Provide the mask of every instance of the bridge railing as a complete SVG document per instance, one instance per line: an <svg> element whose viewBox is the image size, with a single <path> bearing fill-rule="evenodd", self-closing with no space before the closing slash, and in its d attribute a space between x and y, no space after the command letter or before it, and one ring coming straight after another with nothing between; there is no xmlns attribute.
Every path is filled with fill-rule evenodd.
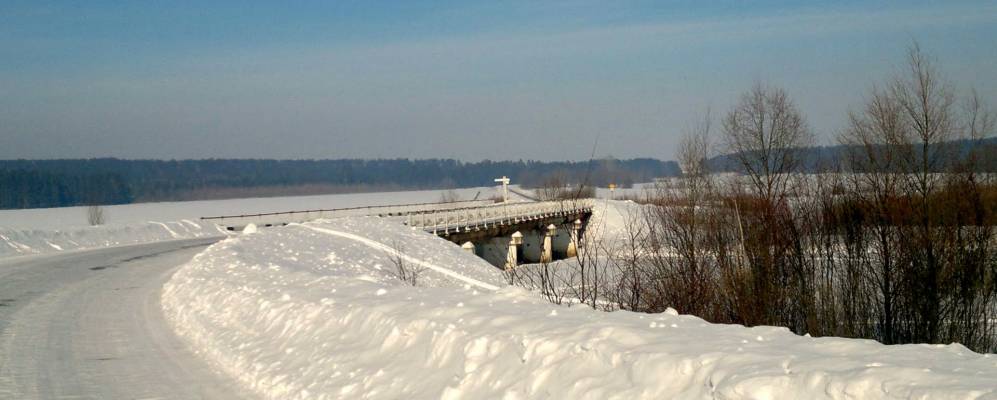
<svg viewBox="0 0 997 400"><path fill-rule="evenodd" d="M411 227L416 227L435 234L445 234L464 232L500 225L510 225L553 217L560 217L592 212L592 203L588 200L567 200L561 201L510 203L500 203L478 207L472 207L411 213L406 216L406 224Z"/></svg>
<svg viewBox="0 0 997 400"><path fill-rule="evenodd" d="M260 226L282 225L295 222L300 223L319 219L355 216L404 216L410 214L436 212L447 210L469 209L496 204L491 200L469 200L444 203L417 203L393 205L387 205L321 209L302 210L249 214L200 217L200 219L233 229L241 228L251 223Z"/></svg>

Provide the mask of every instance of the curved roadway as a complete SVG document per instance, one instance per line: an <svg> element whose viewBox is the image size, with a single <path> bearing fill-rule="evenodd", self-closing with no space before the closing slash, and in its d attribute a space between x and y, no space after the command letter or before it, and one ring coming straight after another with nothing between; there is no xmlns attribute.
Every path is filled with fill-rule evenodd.
<svg viewBox="0 0 997 400"><path fill-rule="evenodd" d="M189 350L165 323L159 303L162 285L176 269L216 239L195 239L86 251L78 251L0 260L0 399L253 399L232 380L218 373Z"/></svg>

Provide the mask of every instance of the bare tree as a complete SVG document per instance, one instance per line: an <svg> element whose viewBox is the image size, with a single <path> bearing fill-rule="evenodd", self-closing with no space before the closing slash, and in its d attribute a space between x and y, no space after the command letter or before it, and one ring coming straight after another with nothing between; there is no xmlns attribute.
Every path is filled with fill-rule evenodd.
<svg viewBox="0 0 997 400"><path fill-rule="evenodd" d="M846 161L851 173L846 178L850 183L853 210L869 215L870 221L843 221L853 234L845 236L845 247L848 252L846 271L858 273L859 281L847 280L857 285L846 287L845 301L872 295L882 342L890 344L897 342L898 306L903 269L899 258L901 234L895 227L898 222L894 199L900 196L905 175L900 149L908 147L903 120L903 107L892 93L874 88L862 112L851 112L849 116L850 126L839 136L839 141L847 146ZM847 315L854 316L857 309L846 305ZM866 283L873 287L870 293L864 293ZM864 222L870 223L867 230Z"/></svg>
<svg viewBox="0 0 997 400"><path fill-rule="evenodd" d="M791 183L795 183L793 173L798 172L802 164L801 150L813 143L813 138L801 113L782 89L758 83L748 91L723 119L723 143L726 151L736 159L745 173L753 190L752 196L731 198L748 269L737 271L737 275L746 278L733 281L743 287L735 288L749 304L742 315L744 324L777 324L788 326L795 331L803 331L801 312L794 302L807 283L798 263L791 262L793 255L799 253L799 237L794 234L795 226L791 207L787 200Z"/></svg>
<svg viewBox="0 0 997 400"><path fill-rule="evenodd" d="M815 164L832 174L801 175L802 150L814 141L803 118L781 90L756 84L723 119L723 146L741 165L746 175L730 178L708 174L710 116L686 133L676 155L683 172L679 185L659 185L656 194L643 200L641 219L625 216L624 229L610 244L588 241L578 254L578 268L553 272L545 266L536 269L537 288L551 301L558 302L565 294L603 309L617 308L654 313L671 306L714 322L784 326L800 334L872 338L887 343L960 343L980 353L997 350L997 248L997 183L993 174L981 174L979 164L990 162L981 141L994 133L996 118L974 91L962 101L915 44L908 52L908 67L886 85L872 90L863 107L849 114L849 125L838 137L846 151L839 165Z"/></svg>
<svg viewBox="0 0 997 400"><path fill-rule="evenodd" d="M103 225L105 222L105 214L104 209L102 206L95 204L86 207L86 214L89 225L94 226Z"/></svg>
<svg viewBox="0 0 997 400"><path fill-rule="evenodd" d="M965 117L964 121L963 131L967 138L972 144L970 152L966 157L966 171L975 171L979 165L980 157L986 157L982 153L982 142L985 138L994 134L995 127L997 127L997 117L983 102L976 90L972 89L969 96L964 103L963 109Z"/></svg>
<svg viewBox="0 0 997 400"><path fill-rule="evenodd" d="M710 154L713 117L711 110L707 109L702 119L685 132L680 142L676 156L677 160L682 171L682 177L686 181L686 187L700 187L706 182L702 181L710 176L707 161Z"/></svg>
<svg viewBox="0 0 997 400"><path fill-rule="evenodd" d="M707 225L711 211L707 202L712 194L712 181L706 162L709 156L712 118L708 109L702 120L687 129L675 155L682 170L681 184L678 189L667 186L658 186L654 198L655 206L644 210L644 227L646 231L644 257L649 265L645 268L649 277L646 284L653 295L645 301L651 311L662 311L668 307L708 317L706 310L711 307L711 296L715 295L715 276L712 266L716 264L704 254L706 249Z"/></svg>
<svg viewBox="0 0 997 400"><path fill-rule="evenodd" d="M799 154L801 149L813 143L813 137L808 128L803 116L782 89L757 83L752 89L743 95L738 103L726 116L723 121L723 138L726 152L735 157L750 179L758 194L771 201L778 201L785 192L785 186L789 178L787 174L798 171L801 161Z"/></svg>
<svg viewBox="0 0 997 400"><path fill-rule="evenodd" d="M849 127L841 136L842 143L850 146L849 165L856 174L850 175L851 189L844 203L853 215L845 223L844 247L849 250L849 264L857 264L865 281L851 295L860 297L863 284L868 284L877 329L856 334L873 336L886 343L957 341L977 349L992 347L994 323L991 318L995 300L994 276L991 246L995 228L986 219L984 192L992 189L976 174L974 149L964 153L965 140L978 141L993 131L993 118L974 91L959 110L955 89L944 80L931 59L915 44L908 49L907 69L894 78L886 90L874 89L864 109L851 115Z"/></svg>

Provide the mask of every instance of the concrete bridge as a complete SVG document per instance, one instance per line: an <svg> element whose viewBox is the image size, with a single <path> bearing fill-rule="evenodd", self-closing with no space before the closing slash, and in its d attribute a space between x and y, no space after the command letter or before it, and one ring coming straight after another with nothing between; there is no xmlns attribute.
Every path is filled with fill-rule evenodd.
<svg viewBox="0 0 997 400"><path fill-rule="evenodd" d="M278 212L268 213L204 217L200 219L212 222L232 231L240 230L251 223L261 227L277 226L320 219L354 216L376 216L402 219L406 225L422 229L455 243L500 268L512 268L522 263L541 263L575 256L577 247L592 212L592 203L588 200L574 200L539 202L509 202L495 203L489 200L474 201L408 204Z"/></svg>
<svg viewBox="0 0 997 400"><path fill-rule="evenodd" d="M463 201L440 203L418 203L387 205L366 206L326 209L317 209L286 211L263 213L201 217L200 219L220 226L230 231L240 231L247 225L252 223L260 227L282 226L291 223L299 223L321 219L337 218L355 216L372 216L387 217L402 216L416 213L480 207L494 204L493 200L470 200Z"/></svg>
<svg viewBox="0 0 997 400"><path fill-rule="evenodd" d="M588 200L568 200L562 201L510 203L506 202L492 205L411 213L406 216L406 224L435 234L457 244L501 268L512 268L521 263L541 263L575 256L580 239L592 213L592 203Z"/></svg>

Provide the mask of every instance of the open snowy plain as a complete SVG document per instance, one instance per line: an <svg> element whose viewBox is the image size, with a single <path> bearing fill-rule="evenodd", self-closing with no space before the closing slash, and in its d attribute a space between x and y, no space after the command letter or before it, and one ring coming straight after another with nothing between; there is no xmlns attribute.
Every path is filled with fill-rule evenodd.
<svg viewBox="0 0 997 400"><path fill-rule="evenodd" d="M346 194L178 202L144 203L104 206L107 224L93 227L87 224L86 207L74 207L16 210L0 210L0 258L18 255L49 253L54 251L88 249L180 239L211 237L224 237L227 233L212 224L201 221L199 217L277 212L284 211L435 202L439 201L443 192L439 190ZM467 200L475 198L486 199L498 193L493 187L458 189L454 191L460 199Z"/></svg>
<svg viewBox="0 0 997 400"><path fill-rule="evenodd" d="M869 340L799 337L782 328L710 324L694 316L669 312L653 315L624 312L604 313L581 306L564 307L548 304L524 289L507 286L501 273L486 262L433 235L406 227L398 221L371 217L349 217L231 235L194 256L189 262L163 270L134 287L151 287L167 325L198 361L254 396L271 399L458 399L606 398L755 399L997 399L997 356L974 353L957 344L885 346ZM110 208L112 222L118 214L119 229L162 223L169 228L139 240L170 240L178 237L219 236L224 233L192 219L200 214L278 211L279 205L250 210L219 206L209 213L190 204L174 203L157 214L125 218L126 211ZM20 231L19 244L59 254L45 228L24 233L25 220L9 223L3 218L19 212L0 213L5 235ZM124 243L139 235L133 232L109 239L87 241L82 238L112 236L103 228L76 227L71 239L83 248ZM596 213L603 232L615 232L629 203L600 201ZM34 373L0 362L0 393L9 393L4 373L21 378ZM399 263L419 273L414 286L396 278ZM33 350L7 346L0 357L28 357ZM379 204L420 201L417 197L394 198L381 194ZM150 334L135 328L118 334L131 335ZM437 200L440 192L425 193L425 201ZM289 203L289 209L311 208L305 203ZM82 221L82 210L65 215ZM0 324L11 344L8 325ZM139 280L142 274L131 273L128 279ZM3 255L31 253L23 249Z"/></svg>

